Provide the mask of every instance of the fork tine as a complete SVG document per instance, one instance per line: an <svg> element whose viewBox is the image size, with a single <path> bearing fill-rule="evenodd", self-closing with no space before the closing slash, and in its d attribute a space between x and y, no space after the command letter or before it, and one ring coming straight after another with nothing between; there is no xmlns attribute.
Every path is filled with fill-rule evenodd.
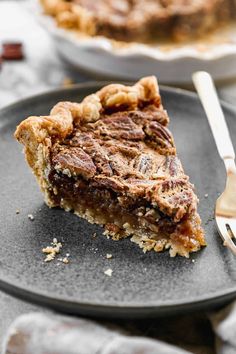
<svg viewBox="0 0 236 354"><path fill-rule="evenodd" d="M227 222L230 225L228 222L228 219L223 218L219 217L216 217L216 221L220 234L220 235L224 242L224 246L228 247L236 256L236 247L234 243L229 235L228 231L226 227Z"/></svg>
<svg viewBox="0 0 236 354"><path fill-rule="evenodd" d="M229 225L233 235L236 240L236 220L234 219L229 219L228 224Z"/></svg>
<svg viewBox="0 0 236 354"><path fill-rule="evenodd" d="M230 237L232 238L233 237L236 239L236 219L233 218L221 217L218 219L221 220L222 224L228 225L230 227L230 231L227 229L228 232ZM232 234L232 237L231 236Z"/></svg>

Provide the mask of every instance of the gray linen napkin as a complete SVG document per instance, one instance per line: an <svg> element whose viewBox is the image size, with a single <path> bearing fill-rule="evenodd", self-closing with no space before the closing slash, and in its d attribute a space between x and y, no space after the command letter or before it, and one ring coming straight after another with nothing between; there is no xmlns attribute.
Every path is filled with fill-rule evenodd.
<svg viewBox="0 0 236 354"><path fill-rule="evenodd" d="M10 327L5 341L3 353L6 354L189 354L191 353L160 341L143 337L129 336L121 333L121 330L116 329L109 329L108 327L86 319L76 319L68 317L50 314L32 313L23 315L16 319Z"/></svg>
<svg viewBox="0 0 236 354"><path fill-rule="evenodd" d="M220 311L216 313L214 313L209 316L216 336L216 350L217 354L236 354L236 301Z"/></svg>
<svg viewBox="0 0 236 354"><path fill-rule="evenodd" d="M143 321L128 321L125 325L118 322L116 325L106 322L100 322L52 314L44 314L35 312L22 315L15 320L10 327L7 334L4 345L3 354L188 354L192 353L203 354L236 354L236 301L234 303L217 312L207 315L203 313L180 316L174 318L158 319L147 322ZM166 341L177 344L175 346L164 342ZM189 349L187 350L181 349L184 347ZM184 344L182 339L186 339ZM212 328L209 327L211 322Z"/></svg>

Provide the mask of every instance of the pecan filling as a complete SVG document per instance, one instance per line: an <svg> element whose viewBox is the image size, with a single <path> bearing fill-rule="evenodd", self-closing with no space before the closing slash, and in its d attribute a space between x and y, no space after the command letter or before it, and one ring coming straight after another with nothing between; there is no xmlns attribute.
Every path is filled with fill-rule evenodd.
<svg viewBox="0 0 236 354"><path fill-rule="evenodd" d="M187 213L176 223L172 217L163 213L156 205L152 205L149 201L142 198L136 198L116 192L108 188L94 187L94 183L78 177L70 177L55 170L51 170L48 176L51 186L51 197L56 205L69 209L73 209L80 214L89 211L90 215L96 222L105 227L108 233L116 239L136 234L145 237L145 242L151 241L153 242L166 240L166 243L172 237L177 244L181 245L190 251L199 242L203 242L199 219ZM164 189L163 194L167 191Z"/></svg>
<svg viewBox="0 0 236 354"><path fill-rule="evenodd" d="M93 183L90 183L82 179L77 179L58 173L55 170L50 172L48 177L52 187L52 197L55 203L59 206L63 203L67 203L76 209L78 205L90 210L100 218L102 225L109 224L109 228L113 223L120 234L124 233L128 223L134 229L138 228L150 232L150 231L154 233L153 238L158 237L158 232L162 235L173 233L177 225L170 217L165 215L149 202L139 198L135 199L128 196L116 193L110 189L94 188Z"/></svg>
<svg viewBox="0 0 236 354"><path fill-rule="evenodd" d="M90 212L86 218L91 218L101 225L105 227L106 232L115 239L126 237L134 234L136 238L140 237L142 244L139 246L147 248L154 248L158 251L162 250L168 243L171 238L172 242L190 252L201 244L205 244L200 225L200 219L193 215L185 215L178 223L174 222L172 218L162 213L157 207L153 207L149 202L142 199L134 199L128 196L120 195L109 189L94 188L93 184L79 178L77 179L59 173L54 170L49 173L49 180L52 186L51 197L56 205L60 206L66 209L74 209L79 215Z"/></svg>
<svg viewBox="0 0 236 354"><path fill-rule="evenodd" d="M167 119L164 112L150 105L138 111L124 111L104 113L98 121L86 123L74 128L72 134L59 144L55 143L51 152L51 168L48 179L51 186L50 197L54 204L69 210L73 209L79 216L87 213L87 217L105 227L109 235L119 238L134 234L146 239L146 241L158 241L168 240L173 237L175 242L191 250L198 237L196 233L200 228L198 220L194 216L196 209L196 198L179 161L175 154L175 149L172 135L166 127Z"/></svg>

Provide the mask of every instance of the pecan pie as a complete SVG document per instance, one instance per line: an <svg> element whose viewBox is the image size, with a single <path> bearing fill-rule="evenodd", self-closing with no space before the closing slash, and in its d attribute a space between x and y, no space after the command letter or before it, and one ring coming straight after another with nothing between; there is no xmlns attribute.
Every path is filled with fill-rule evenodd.
<svg viewBox="0 0 236 354"><path fill-rule="evenodd" d="M161 38L171 38L177 40L181 40L202 35L235 17L236 11L236 4L235 0L117 0L55 0L40 0L46 13L54 16L59 26L69 29L77 30L90 35L101 35L118 40L142 42L143 41L157 41Z"/></svg>
<svg viewBox="0 0 236 354"><path fill-rule="evenodd" d="M60 207L68 211L73 210L77 215L86 219L91 223L96 223L105 226L105 234L115 239L131 236L131 240L137 243L144 251L153 249L158 252L169 247L171 256L179 255L188 257L189 253L199 250L205 243L200 217L197 212L197 198L176 154L176 149L172 135L167 127L169 118L162 105L157 82L155 77L147 77L142 79L133 86L126 86L119 84L111 84L88 96L81 103L71 102L61 102L54 106L49 116L29 117L16 128L15 136L25 147L26 158L35 175L44 194L46 203L51 207Z"/></svg>

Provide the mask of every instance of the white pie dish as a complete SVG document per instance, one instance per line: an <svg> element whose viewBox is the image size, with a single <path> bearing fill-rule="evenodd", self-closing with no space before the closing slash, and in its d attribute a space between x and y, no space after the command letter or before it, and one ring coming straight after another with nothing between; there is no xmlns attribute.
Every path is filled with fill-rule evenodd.
<svg viewBox="0 0 236 354"><path fill-rule="evenodd" d="M191 75L194 71L201 70L206 70L212 75L214 79L227 79L236 76L236 24L220 29L206 38L185 44L177 44L171 43L165 44L153 45L134 43L123 43L111 40L104 37L90 37L80 33L58 28L53 18L44 14L42 9L36 0L32 0L31 4L33 12L36 16L40 23L50 34L60 54L70 63L75 67L107 77L112 77L122 79L136 79L140 77L152 74L156 74L161 82L166 83L187 83L191 81Z"/></svg>

